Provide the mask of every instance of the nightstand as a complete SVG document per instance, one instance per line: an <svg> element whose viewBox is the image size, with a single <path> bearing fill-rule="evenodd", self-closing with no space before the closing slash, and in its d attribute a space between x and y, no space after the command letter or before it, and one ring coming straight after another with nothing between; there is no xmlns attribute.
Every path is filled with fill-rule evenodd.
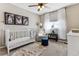
<svg viewBox="0 0 79 59"><path fill-rule="evenodd" d="M58 39L58 34L54 34L50 33L48 35L48 39L52 39L56 41L57 43Z"/></svg>

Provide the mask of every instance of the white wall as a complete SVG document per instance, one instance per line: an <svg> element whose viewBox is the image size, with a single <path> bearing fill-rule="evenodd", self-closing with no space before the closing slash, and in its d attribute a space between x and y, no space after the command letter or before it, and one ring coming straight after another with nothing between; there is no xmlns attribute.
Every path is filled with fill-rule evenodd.
<svg viewBox="0 0 79 59"><path fill-rule="evenodd" d="M65 15L66 17L65 13L65 9L63 9L65 8L61 9L55 12L57 12L57 21L55 22L50 22L50 17L49 13L45 14L44 19L44 28L47 33L49 33L52 25L53 25L55 26L53 27L58 29L59 39L66 39L66 20Z"/></svg>
<svg viewBox="0 0 79 59"><path fill-rule="evenodd" d="M66 39L66 35L67 31L66 28L67 30L66 25L66 18L65 9L63 9L65 8L61 9L57 11L58 13L58 22L56 23L56 27L58 27L59 31L59 35L60 39Z"/></svg>
<svg viewBox="0 0 79 59"><path fill-rule="evenodd" d="M4 44L4 29L8 28L9 29L19 29L17 30L24 29L29 29L30 28L37 29L37 25L35 24L39 21L37 20L40 20L38 15L25 10L15 6L11 4L6 3L2 3L2 5L0 2L0 46L3 46ZM5 25L4 22L4 12L7 12L16 14L24 16L29 17L29 25L28 26L20 25Z"/></svg>
<svg viewBox="0 0 79 59"><path fill-rule="evenodd" d="M49 13L47 13L46 15L45 13L44 20L44 28L46 33L49 33L51 28L51 25L54 24L49 21L50 20Z"/></svg>

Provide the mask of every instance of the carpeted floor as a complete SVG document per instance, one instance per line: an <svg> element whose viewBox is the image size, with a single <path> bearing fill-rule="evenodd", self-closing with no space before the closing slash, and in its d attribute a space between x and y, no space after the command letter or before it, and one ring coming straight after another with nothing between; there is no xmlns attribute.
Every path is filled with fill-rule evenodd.
<svg viewBox="0 0 79 59"><path fill-rule="evenodd" d="M41 54L40 56L67 56L67 44L62 43L64 42L58 41L60 42L56 42L52 40L48 42L50 43L49 44L46 48ZM5 48L1 49L0 50L0 55L2 56L6 56L7 54L7 52ZM14 53L15 53L16 50L22 48L22 47L15 49L10 52L10 56L11 55ZM28 49L30 45L30 48L33 44L37 43L37 42L34 43L30 43L32 44L25 45ZM38 44L39 43L41 42L38 42ZM24 47L24 46L23 45L23 47Z"/></svg>
<svg viewBox="0 0 79 59"><path fill-rule="evenodd" d="M60 41L60 42L51 41L50 40L49 45L45 51L40 55L45 56L67 56L67 44L64 44L64 43Z"/></svg>
<svg viewBox="0 0 79 59"><path fill-rule="evenodd" d="M42 54L43 51L46 50L47 47L42 45L40 45L42 44L37 42L32 44L31 44L27 47L28 46L24 46L18 49L13 53L12 54L11 56L40 56L38 55Z"/></svg>

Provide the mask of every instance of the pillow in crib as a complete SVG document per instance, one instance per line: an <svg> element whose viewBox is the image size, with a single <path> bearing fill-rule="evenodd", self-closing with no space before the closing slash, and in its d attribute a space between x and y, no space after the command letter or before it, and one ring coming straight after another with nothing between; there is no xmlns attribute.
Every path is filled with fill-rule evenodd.
<svg viewBox="0 0 79 59"><path fill-rule="evenodd" d="M10 32L10 37L9 41L11 41L15 39L14 34L15 33Z"/></svg>

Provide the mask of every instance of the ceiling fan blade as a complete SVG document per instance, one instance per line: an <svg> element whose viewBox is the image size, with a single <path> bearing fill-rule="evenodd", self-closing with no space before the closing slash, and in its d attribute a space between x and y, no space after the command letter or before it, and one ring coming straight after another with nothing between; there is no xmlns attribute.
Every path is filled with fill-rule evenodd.
<svg viewBox="0 0 79 59"><path fill-rule="evenodd" d="M48 8L49 8L51 7L45 6L43 7Z"/></svg>
<svg viewBox="0 0 79 59"><path fill-rule="evenodd" d="M37 5L30 5L27 7L35 7L39 5Z"/></svg>
<svg viewBox="0 0 79 59"><path fill-rule="evenodd" d="M48 3L43 3L44 5Z"/></svg>

